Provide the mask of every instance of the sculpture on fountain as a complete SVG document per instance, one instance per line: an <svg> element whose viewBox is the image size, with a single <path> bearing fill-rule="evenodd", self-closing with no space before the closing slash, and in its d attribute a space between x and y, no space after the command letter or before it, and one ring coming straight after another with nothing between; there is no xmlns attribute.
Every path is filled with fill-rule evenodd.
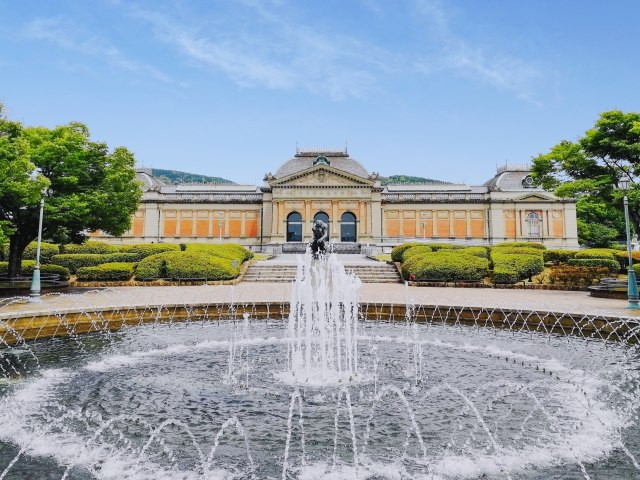
<svg viewBox="0 0 640 480"><path fill-rule="evenodd" d="M323 221L319 220L315 220L312 227L312 231L313 237L310 243L311 250L313 255L314 259L317 259L320 255L325 253L327 248L328 236L328 226Z"/></svg>

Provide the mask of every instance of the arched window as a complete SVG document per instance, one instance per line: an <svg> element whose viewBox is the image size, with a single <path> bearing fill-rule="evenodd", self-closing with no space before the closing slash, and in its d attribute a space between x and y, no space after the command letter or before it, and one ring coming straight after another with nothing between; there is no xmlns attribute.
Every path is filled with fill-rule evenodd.
<svg viewBox="0 0 640 480"><path fill-rule="evenodd" d="M539 214L535 212L530 212L527 216L526 221L529 227L529 237L541 237L541 220Z"/></svg>
<svg viewBox="0 0 640 480"><path fill-rule="evenodd" d="M341 242L356 242L357 236L357 228L356 217L353 213L349 212L344 212L341 217Z"/></svg>
<svg viewBox="0 0 640 480"><path fill-rule="evenodd" d="M313 219L314 221L319 220L320 220L328 226L329 226L329 217L327 213L321 211L315 214Z"/></svg>
<svg viewBox="0 0 640 480"><path fill-rule="evenodd" d="M301 213L296 212L291 212L287 217L287 242L302 242L302 226L303 226Z"/></svg>

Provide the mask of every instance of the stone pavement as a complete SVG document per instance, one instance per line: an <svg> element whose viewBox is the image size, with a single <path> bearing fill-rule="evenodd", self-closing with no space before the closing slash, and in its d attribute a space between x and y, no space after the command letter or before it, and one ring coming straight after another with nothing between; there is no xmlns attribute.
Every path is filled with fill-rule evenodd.
<svg viewBox="0 0 640 480"><path fill-rule="evenodd" d="M565 313L592 315L596 314L640 317L640 311L625 310L626 301L590 297L587 292L537 290L439 287L410 287L403 284L363 284L361 300L363 304L402 303L448 306L462 306L549 311ZM42 297L42 303L31 303L21 300L8 304L8 300L0 301L0 319L15 316L18 312L21 316L66 309L90 310L103 307L139 308L150 305L183 304L207 304L269 302L280 303L289 302L291 284L261 283L241 283L234 286L219 285L213 286L172 286L118 287L74 295L47 295Z"/></svg>

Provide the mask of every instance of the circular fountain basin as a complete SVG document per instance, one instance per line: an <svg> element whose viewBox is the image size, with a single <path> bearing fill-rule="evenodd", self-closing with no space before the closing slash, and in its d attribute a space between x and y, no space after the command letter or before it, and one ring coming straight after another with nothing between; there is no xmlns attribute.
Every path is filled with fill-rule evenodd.
<svg viewBox="0 0 640 480"><path fill-rule="evenodd" d="M176 324L148 324L111 333L50 339L0 350L0 478L136 479L257 478L334 479L338 478L405 479L511 478L515 479L582 478L633 478L640 475L636 459L640 451L640 430L637 425L639 359L636 347L627 344L451 325L368 321L358 323L358 373L340 378L312 370L293 381L288 358L287 326L281 320L204 321Z"/></svg>

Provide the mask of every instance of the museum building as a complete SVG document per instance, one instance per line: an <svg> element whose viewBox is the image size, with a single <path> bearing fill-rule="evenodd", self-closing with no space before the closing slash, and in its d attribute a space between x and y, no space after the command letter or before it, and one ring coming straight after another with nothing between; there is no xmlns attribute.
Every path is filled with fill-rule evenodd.
<svg viewBox="0 0 640 480"><path fill-rule="evenodd" d="M363 165L349 156L346 149L298 149L294 157L281 165L274 174L266 173L262 186L215 183L169 185L154 177L150 168L141 167L136 170L144 192L139 209L134 215L131 230L121 237L112 237L96 231L91 237L118 244L162 242L171 243L239 243L255 250L274 251L297 251L312 238L312 221L319 219L328 224L331 240L354 250L364 247L371 251L409 241L450 242L474 245L516 241L540 242L553 248L577 247L576 199L559 198L533 184L528 165L506 164L498 168L495 176L480 186L442 182L381 184L380 175L367 171Z"/></svg>

